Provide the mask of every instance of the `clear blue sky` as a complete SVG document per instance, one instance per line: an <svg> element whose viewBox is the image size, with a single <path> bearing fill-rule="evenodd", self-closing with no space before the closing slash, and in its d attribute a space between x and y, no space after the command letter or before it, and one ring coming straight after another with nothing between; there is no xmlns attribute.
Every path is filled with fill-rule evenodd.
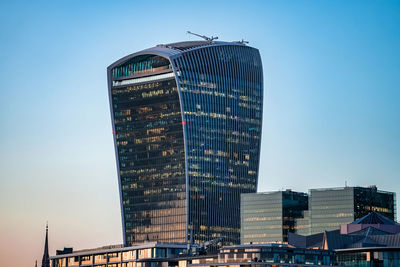
<svg viewBox="0 0 400 267"><path fill-rule="evenodd" d="M312 188L353 185L377 185L381 190L400 191L400 2L393 1L196 1L47 1L1 1L0 6L0 80L1 84L0 179L0 257L4 264L11 266L33 266L35 259L41 260L45 222L49 221L51 254L65 245L80 249L122 242L117 178L106 82L106 66L123 56L161 43L197 39L186 34L187 30L207 35L213 35L227 41L244 39L260 50L264 67L265 89L262 149L259 192L287 188L304 192ZM12 256L22 253L11 265Z"/></svg>

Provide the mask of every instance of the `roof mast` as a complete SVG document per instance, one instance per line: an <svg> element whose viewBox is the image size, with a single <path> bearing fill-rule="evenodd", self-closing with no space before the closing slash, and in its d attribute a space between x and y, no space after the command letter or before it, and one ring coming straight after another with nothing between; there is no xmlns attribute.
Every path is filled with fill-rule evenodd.
<svg viewBox="0 0 400 267"><path fill-rule="evenodd" d="M187 34L191 34L192 35L197 36L206 40L207 41L212 42L213 40L217 40L218 38L219 37L215 37L213 36L209 37L202 35L198 34L188 31L187 30Z"/></svg>

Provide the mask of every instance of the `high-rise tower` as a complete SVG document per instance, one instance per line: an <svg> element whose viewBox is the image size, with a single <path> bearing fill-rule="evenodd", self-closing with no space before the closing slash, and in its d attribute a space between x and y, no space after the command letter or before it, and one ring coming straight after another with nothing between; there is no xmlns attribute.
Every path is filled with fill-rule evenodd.
<svg viewBox="0 0 400 267"><path fill-rule="evenodd" d="M261 58L258 50L242 43L228 42L215 42L210 40L185 42L161 45L126 56L108 67L108 85L119 180L124 242L128 244L149 240L163 242L187 242L190 234L196 243L224 236L224 244L240 243L240 193L256 192L258 176L261 134L263 94L263 78Z"/></svg>

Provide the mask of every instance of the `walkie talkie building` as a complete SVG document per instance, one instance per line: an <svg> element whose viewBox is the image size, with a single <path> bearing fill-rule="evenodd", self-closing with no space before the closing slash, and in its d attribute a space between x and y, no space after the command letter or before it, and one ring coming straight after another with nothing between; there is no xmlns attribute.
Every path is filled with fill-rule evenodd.
<svg viewBox="0 0 400 267"><path fill-rule="evenodd" d="M223 244L240 243L240 193L256 192L258 176L262 119L263 89L263 73L259 51L242 43L206 41L191 41L158 46L126 56L108 67L108 85L119 180L124 243L129 244L146 241L173 242L189 242L190 238L196 243L223 237Z"/></svg>

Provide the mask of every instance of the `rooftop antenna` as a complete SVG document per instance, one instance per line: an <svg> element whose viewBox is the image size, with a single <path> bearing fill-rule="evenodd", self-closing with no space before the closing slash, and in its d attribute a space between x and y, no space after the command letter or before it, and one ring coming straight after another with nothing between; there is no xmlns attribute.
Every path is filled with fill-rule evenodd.
<svg viewBox="0 0 400 267"><path fill-rule="evenodd" d="M249 41L245 41L243 38L240 42L239 40L238 43L245 44L249 44Z"/></svg>
<svg viewBox="0 0 400 267"><path fill-rule="evenodd" d="M219 37L215 37L213 36L209 37L202 35L198 34L188 31L187 30L187 34L191 34L192 35L197 36L204 39L205 40L211 42L214 40L217 40L218 38Z"/></svg>

